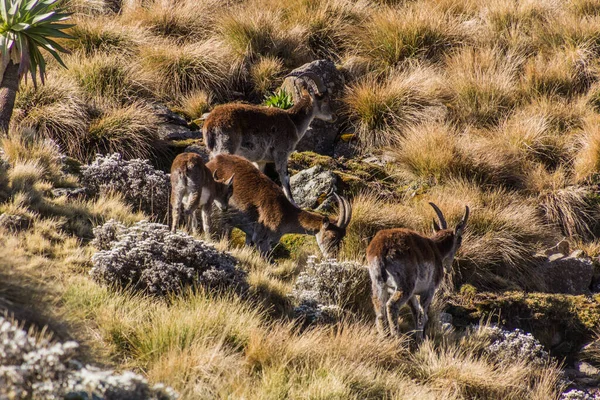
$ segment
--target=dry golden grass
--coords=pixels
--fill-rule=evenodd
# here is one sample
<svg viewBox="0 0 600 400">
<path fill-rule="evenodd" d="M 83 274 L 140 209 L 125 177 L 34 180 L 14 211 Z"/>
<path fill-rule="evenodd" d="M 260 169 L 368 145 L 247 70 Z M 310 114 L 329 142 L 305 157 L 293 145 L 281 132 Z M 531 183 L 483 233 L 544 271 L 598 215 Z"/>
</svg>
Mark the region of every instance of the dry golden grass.
<svg viewBox="0 0 600 400">
<path fill-rule="evenodd" d="M 198 90 L 189 93 L 181 98 L 178 105 L 174 110 L 181 113 L 191 120 L 199 118 L 204 114 L 210 111 L 213 101 L 212 96 L 207 92 L 202 90 Z"/>
<path fill-rule="evenodd" d="M 578 148 L 575 157 L 573 166 L 575 178 L 578 182 L 593 181 L 597 180 L 597 176 L 600 169 L 600 128 L 598 124 L 598 119 L 595 115 L 586 119 L 582 132 L 578 138 Z"/>
<path fill-rule="evenodd" d="M 441 78 L 437 72 L 430 68 L 416 68 L 405 72 L 395 72 L 381 79 L 370 76 L 355 83 L 347 89 L 344 100 L 348 117 L 355 127 L 363 148 L 398 145 L 403 135 L 405 129 L 422 121 L 444 117 L 443 101 L 445 94 Z"/>
<path fill-rule="evenodd" d="M 250 80 L 254 90 L 259 96 L 263 97 L 273 90 L 283 82 L 284 65 L 280 58 L 265 56 L 266 57 L 261 57 L 254 63 L 250 67 Z"/>
</svg>

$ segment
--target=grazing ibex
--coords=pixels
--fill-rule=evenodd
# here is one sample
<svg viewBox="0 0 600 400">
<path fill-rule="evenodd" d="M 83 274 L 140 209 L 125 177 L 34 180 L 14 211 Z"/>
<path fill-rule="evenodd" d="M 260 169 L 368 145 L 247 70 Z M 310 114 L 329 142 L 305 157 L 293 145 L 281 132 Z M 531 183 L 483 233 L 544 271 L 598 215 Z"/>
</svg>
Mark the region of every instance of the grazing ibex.
<svg viewBox="0 0 600 400">
<path fill-rule="evenodd" d="M 429 203 L 437 214 L 439 223 L 433 222 L 434 235 L 428 238 L 410 229 L 389 229 L 379 231 L 371 241 L 367 249 L 367 258 L 371 280 L 377 328 L 384 335 L 388 324 L 392 335 L 398 335 L 398 311 L 405 303 L 409 303 L 416 325 L 416 339 L 421 341 L 428 318 L 427 312 L 436 290 L 442 280 L 445 271 L 450 271 L 455 255 L 461 244 L 463 234 L 469 215 L 469 210 L 467 206 L 463 218 L 453 230 L 447 228 L 447 224 L 442 212 L 434 203 Z M 416 295 L 420 296 L 418 301 Z"/>
<path fill-rule="evenodd" d="M 224 215 L 226 224 L 237 227 L 246 233 L 246 244 L 255 244 L 263 255 L 267 255 L 284 234 L 293 233 L 315 235 L 319 247 L 324 257 L 331 257 L 335 255 L 346 232 L 346 228 L 351 218 L 351 205 L 345 198 L 335 195 L 339 206 L 339 216 L 336 221 L 320 214 L 299 209 L 288 200 L 280 187 L 275 184 L 272 180 L 257 169 L 248 161 L 238 156 L 221 154 L 217 156 L 207 163 L 207 167 L 213 171 L 217 171 L 219 176 L 226 177 L 235 175 L 236 182 L 233 188 L 233 194 L 230 200 L 230 211 Z"/>
<path fill-rule="evenodd" d="M 170 175 L 171 185 L 172 231 L 175 232 L 179 221 L 182 210 L 187 218 L 188 227 L 192 229 L 193 233 L 197 233 L 197 212 L 201 208 L 202 212 L 203 230 L 206 235 L 210 235 L 210 213 L 213 202 L 222 210 L 226 210 L 233 191 L 232 185 L 233 175 L 226 180 L 218 180 L 216 172 L 212 173 L 206 166 L 200 156 L 194 153 L 182 153 L 177 156 L 173 162 Z"/>
<path fill-rule="evenodd" d="M 287 168 L 289 156 L 293 152 L 314 118 L 330 122 L 335 120 L 330 105 L 327 89 L 320 78 L 312 72 L 306 72 L 295 78 L 295 87 L 299 89 L 300 97 L 293 107 L 287 110 L 277 108 L 237 103 L 231 103 L 218 106 L 211 111 L 203 125 L 203 133 L 204 141 L 212 156 L 219 154 L 234 154 L 239 155 L 251 161 L 263 172 L 266 162 L 274 162 L 286 197 L 295 205 L 291 192 Z"/>
</svg>

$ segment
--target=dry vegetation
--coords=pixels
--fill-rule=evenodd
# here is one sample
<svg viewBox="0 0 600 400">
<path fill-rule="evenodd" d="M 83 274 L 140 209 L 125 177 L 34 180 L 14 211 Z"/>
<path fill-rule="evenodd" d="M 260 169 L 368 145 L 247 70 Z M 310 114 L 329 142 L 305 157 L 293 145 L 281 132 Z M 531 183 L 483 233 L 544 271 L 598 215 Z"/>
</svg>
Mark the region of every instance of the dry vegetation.
<svg viewBox="0 0 600 400">
<path fill-rule="evenodd" d="M 437 326 L 432 339 L 415 351 L 406 339 L 377 338 L 368 315 L 352 314 L 337 324 L 304 329 L 293 318 L 290 294 L 314 242 L 307 240 L 291 251 L 292 257 L 269 265 L 250 249 L 221 242 L 218 248 L 231 251 L 248 273 L 249 295 L 211 293 L 198 288 L 163 300 L 97 285 L 90 276 L 93 228 L 113 218 L 126 226 L 153 216 L 134 211 L 129 198 L 116 192 L 74 199 L 52 195 L 52 189 L 77 186 L 79 178 L 69 173 L 63 154 L 88 163 L 99 153 L 121 152 L 125 158 L 150 158 L 158 166 L 162 148 L 156 135 L 155 103 L 165 104 L 192 122 L 220 103 L 236 99 L 256 101 L 279 86 L 286 73 L 308 61 L 324 57 L 335 60 L 347 78 L 341 111 L 347 129 L 357 135 L 361 152 L 390 156 L 385 169 L 393 194 L 363 190 L 353 194 L 353 216 L 343 247 L 342 258 L 362 262 L 369 239 L 380 229 L 403 226 L 429 232 L 432 214 L 427 202 L 436 201 L 452 225 L 469 205 L 472 213 L 452 282 L 456 288 L 466 282 L 481 290 L 541 290 L 543 286 L 535 272 L 535 253 L 566 236 L 572 246 L 598 256 L 600 159 L 600 2 L 588 0 L 555 1 L 551 0 L 477 2 L 470 0 L 375 1 L 175 0 L 69 0 L 77 25 L 69 31 L 76 39 L 62 43 L 73 52 L 65 60 L 68 70 L 51 63 L 46 86 L 21 85 L 10 136 L 1 141 L 5 163 L 0 164 L 0 212 L 30 221 L 24 227 L 4 226 L 0 235 L 0 307 L 37 326 L 47 325 L 61 337 L 82 341 L 81 356 L 88 361 L 137 370 L 154 382 L 166 382 L 187 398 L 277 399 L 281 398 L 398 399 L 557 399 L 562 389 L 555 363 L 541 366 L 491 359 L 481 352 L 488 339 L 478 334 L 442 333 Z M 598 363 L 598 339 L 583 354 Z"/>
</svg>

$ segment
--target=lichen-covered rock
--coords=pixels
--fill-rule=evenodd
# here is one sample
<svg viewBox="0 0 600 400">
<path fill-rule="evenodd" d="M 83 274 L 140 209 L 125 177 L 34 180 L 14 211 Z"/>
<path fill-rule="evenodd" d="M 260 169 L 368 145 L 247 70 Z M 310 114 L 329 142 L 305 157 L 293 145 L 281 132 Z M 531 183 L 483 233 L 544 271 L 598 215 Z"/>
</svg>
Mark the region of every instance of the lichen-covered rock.
<svg viewBox="0 0 600 400">
<path fill-rule="evenodd" d="M 164 400 L 175 399 L 179 396 L 175 391 L 161 384 L 150 386 L 142 376 L 129 371 L 119 374 L 109 370 L 102 370 L 89 366 L 84 366 L 73 358 L 78 347 L 77 342 L 53 343 L 46 337 L 37 337 L 21 329 L 14 322 L 0 316 L 0 399 L 84 399 L 129 400 Z"/>
<path fill-rule="evenodd" d="M 557 253 L 547 256 L 539 268 L 540 276 L 544 276 L 546 291 L 550 293 L 579 294 L 585 294 L 590 292 L 594 271 L 594 266 L 592 260 L 579 252 L 574 252 L 569 255 L 565 255 L 561 253 Z"/>
<path fill-rule="evenodd" d="M 370 303 L 370 280 L 367 269 L 359 263 L 353 262 L 339 262 L 333 259 L 316 262 L 316 257 L 312 256 L 308 260 L 305 269 L 299 274 L 292 292 L 292 296 L 298 305 L 295 309 L 296 315 L 317 322 L 328 321 L 340 316 L 343 311 L 359 312 L 368 314 L 372 311 Z"/>
<path fill-rule="evenodd" d="M 193 131 L 186 126 L 183 126 L 171 123 L 164 123 L 158 125 L 156 129 L 157 134 L 160 139 L 165 140 L 178 140 L 197 139 L 202 137 L 202 133 L 199 131 Z"/>
<path fill-rule="evenodd" d="M 130 205 L 150 215 L 165 215 L 168 210 L 168 203 L 170 188 L 170 182 L 168 174 L 156 169 L 146 160 L 138 159 L 124 160 L 118 152 L 107 156 L 97 155 L 96 159 L 89 165 L 82 167 L 82 183 L 91 195 L 104 195 L 111 192 L 121 193 Z"/>
<path fill-rule="evenodd" d="M 292 94 L 295 102 L 298 100 L 298 94 L 294 87 L 294 77 L 308 71 L 312 72 L 321 78 L 328 91 L 331 101 L 331 107 L 333 112 L 339 116 L 341 109 L 341 103 L 339 100 L 342 96 L 344 88 L 344 78 L 342 73 L 338 70 L 333 62 L 328 60 L 316 60 L 293 70 L 283 83 L 282 88 Z M 339 122 L 327 122 L 315 119 L 310 125 L 303 138 L 297 145 L 297 151 L 313 151 L 320 154 L 332 155 L 334 150 L 334 143 L 340 128 Z"/>
<path fill-rule="evenodd" d="M 320 165 L 316 165 L 308 169 L 299 172 L 291 177 L 290 182 L 294 199 L 300 207 L 313 209 L 319 206 L 325 199 L 329 193 L 335 191 L 337 178 L 335 174 L 328 170 L 324 170 Z"/>
<path fill-rule="evenodd" d="M 94 229 L 95 240 L 94 244 L 100 250 L 92 256 L 93 269 L 89 272 L 95 280 L 103 283 L 141 291 L 154 295 L 162 295 L 180 291 L 183 287 L 196 284 L 209 288 L 230 288 L 243 291 L 247 288 L 244 271 L 238 268 L 237 260 L 227 253 L 220 252 L 211 245 L 181 232 L 172 233 L 166 225 L 142 221 L 129 228 L 110 220 L 107 224 Z"/>
</svg>

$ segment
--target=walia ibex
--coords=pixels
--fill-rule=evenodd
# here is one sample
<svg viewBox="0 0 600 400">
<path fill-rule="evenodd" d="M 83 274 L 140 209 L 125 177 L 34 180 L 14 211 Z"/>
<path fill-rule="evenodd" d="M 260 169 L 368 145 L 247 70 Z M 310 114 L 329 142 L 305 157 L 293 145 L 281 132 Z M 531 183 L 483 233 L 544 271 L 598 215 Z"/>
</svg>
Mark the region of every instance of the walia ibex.
<svg viewBox="0 0 600 400">
<path fill-rule="evenodd" d="M 455 255 L 461 244 L 463 234 L 469 215 L 469 208 L 466 207 L 465 214 L 454 230 L 447 228 L 447 224 L 442 212 L 434 203 L 429 203 L 437 214 L 439 223 L 433 222 L 434 235 L 428 238 L 410 229 L 391 229 L 379 231 L 371 241 L 367 249 L 367 258 L 371 280 L 377 328 L 381 334 L 386 334 L 388 324 L 392 335 L 398 335 L 398 311 L 407 301 L 412 311 L 416 327 L 416 340 L 422 340 L 424 330 L 428 320 L 427 313 L 435 292 L 442 280 L 445 271 L 450 271 Z"/>
<path fill-rule="evenodd" d="M 172 232 L 176 230 L 182 210 L 187 220 L 188 228 L 192 229 L 193 233 L 197 233 L 197 212 L 201 208 L 203 226 L 203 230 L 206 235 L 210 235 L 210 213 L 213 202 L 222 210 L 227 210 L 229 199 L 233 192 L 232 186 L 233 174 L 226 180 L 219 180 L 216 173 L 211 173 L 199 155 L 194 153 L 183 153 L 178 155 L 172 163 L 170 179 L 171 183 Z"/>
<path fill-rule="evenodd" d="M 330 105 L 327 89 L 320 78 L 312 72 L 305 72 L 295 78 L 294 85 L 299 89 L 300 97 L 293 107 L 287 110 L 276 108 L 237 103 L 230 103 L 215 107 L 206 118 L 203 127 L 203 135 L 205 143 L 213 157 L 218 154 L 234 154 L 239 155 L 251 161 L 263 172 L 266 162 L 274 162 L 286 197 L 295 205 L 291 192 L 287 168 L 288 158 L 304 135 L 314 118 L 330 122 L 334 120 Z"/>
<path fill-rule="evenodd" d="M 299 209 L 288 200 L 280 187 L 275 184 L 272 180 L 257 169 L 248 161 L 240 157 L 232 155 L 218 155 L 206 164 L 213 171 L 217 171 L 219 176 L 226 177 L 235 175 L 236 182 L 233 188 L 233 194 L 230 200 L 230 209 L 224 216 L 225 224 L 237 227 L 246 233 L 246 243 L 255 245 L 263 255 L 267 255 L 284 234 L 293 233 L 315 235 L 319 248 L 324 256 L 330 257 L 335 255 L 346 232 L 346 228 L 350 221 L 352 212 L 350 203 L 343 197 L 335 195 L 339 206 L 339 215 L 336 221 L 320 214 Z"/>
</svg>

